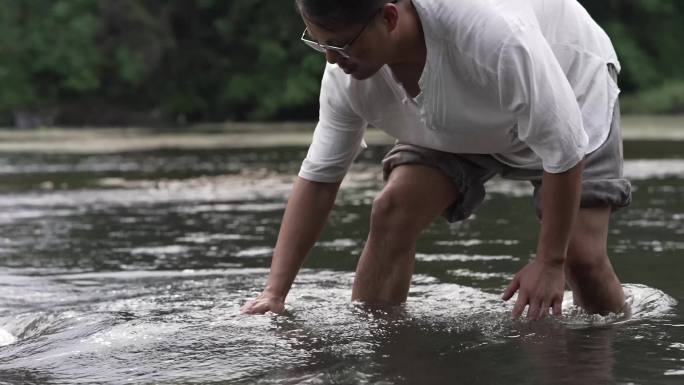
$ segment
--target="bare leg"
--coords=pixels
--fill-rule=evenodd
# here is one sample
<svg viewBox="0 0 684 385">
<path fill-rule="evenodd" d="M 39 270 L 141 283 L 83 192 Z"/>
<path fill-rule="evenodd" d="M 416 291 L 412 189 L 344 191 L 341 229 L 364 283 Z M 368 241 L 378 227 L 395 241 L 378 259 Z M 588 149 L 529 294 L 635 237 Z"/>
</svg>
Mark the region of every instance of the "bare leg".
<svg viewBox="0 0 684 385">
<path fill-rule="evenodd" d="M 611 208 L 606 207 L 580 209 L 573 231 L 568 250 L 566 265 L 566 277 L 573 291 L 573 296 L 575 303 L 591 313 L 598 313 L 619 312 L 624 305 L 625 299 L 621 284 L 614 271 L 607 254 L 607 238 Z"/>
<path fill-rule="evenodd" d="M 418 235 L 425 228 L 457 198 L 457 190 L 453 182 L 444 175 L 440 170 L 430 167 L 418 165 L 404 165 L 393 170 L 385 187 L 374 201 L 368 238 L 357 267 L 352 293 L 352 299 L 377 304 L 398 304 L 405 301 L 408 293 L 415 257 L 415 246 Z"/>
</svg>

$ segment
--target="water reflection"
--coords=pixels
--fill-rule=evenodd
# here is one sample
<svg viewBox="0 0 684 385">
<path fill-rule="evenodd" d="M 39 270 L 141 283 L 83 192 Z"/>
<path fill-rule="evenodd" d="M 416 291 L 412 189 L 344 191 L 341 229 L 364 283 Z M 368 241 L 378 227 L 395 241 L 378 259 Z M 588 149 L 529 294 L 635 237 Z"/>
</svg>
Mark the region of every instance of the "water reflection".
<svg viewBox="0 0 684 385">
<path fill-rule="evenodd" d="M 545 325 L 536 327 L 536 333 L 521 345 L 524 354 L 529 357 L 533 383 L 544 384 L 610 384 L 615 383 L 614 370 L 615 361 L 613 344 L 617 332 L 614 327 L 594 328 L 590 330 L 581 330 L 571 329 L 549 323 Z"/>
</svg>

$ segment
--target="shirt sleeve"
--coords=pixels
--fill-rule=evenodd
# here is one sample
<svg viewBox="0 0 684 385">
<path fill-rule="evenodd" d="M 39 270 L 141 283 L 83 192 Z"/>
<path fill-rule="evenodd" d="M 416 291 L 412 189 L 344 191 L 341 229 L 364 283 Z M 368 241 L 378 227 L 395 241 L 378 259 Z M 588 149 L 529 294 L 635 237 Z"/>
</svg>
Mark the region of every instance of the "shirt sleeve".
<svg viewBox="0 0 684 385">
<path fill-rule="evenodd" d="M 367 122 L 354 111 L 350 102 L 349 91 L 350 93 L 349 79 L 335 66 L 328 64 L 325 70 L 321 86 L 319 120 L 314 132 L 313 138 L 306 157 L 303 161 L 298 175 L 302 178 L 312 181 L 331 183 L 339 182 L 343 179 L 355 158 L 365 146 L 363 139 Z"/>
<path fill-rule="evenodd" d="M 588 146 L 588 138 L 583 126 L 581 112 L 575 95 L 561 67 L 539 29 L 529 26 L 512 33 L 502 47 L 497 71 L 501 108 L 514 114 L 517 118 L 519 139 L 528 145 L 541 159 L 544 170 L 551 173 L 558 173 L 566 171 L 582 160 Z"/>
</svg>

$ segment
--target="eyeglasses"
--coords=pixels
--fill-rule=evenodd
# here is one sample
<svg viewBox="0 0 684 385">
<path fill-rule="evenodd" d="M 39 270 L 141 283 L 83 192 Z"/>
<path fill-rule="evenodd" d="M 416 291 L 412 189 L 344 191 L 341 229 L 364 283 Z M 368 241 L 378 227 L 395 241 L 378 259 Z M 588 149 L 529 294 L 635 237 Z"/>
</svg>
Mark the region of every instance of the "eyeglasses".
<svg viewBox="0 0 684 385">
<path fill-rule="evenodd" d="M 341 47 L 337 46 L 320 43 L 311 39 L 307 38 L 308 34 L 308 28 L 305 28 L 300 39 L 310 47 L 319 52 L 324 53 L 327 51 L 331 51 L 336 53 L 347 59 L 351 58 L 348 51 L 351 46 L 362 34 L 380 12 L 383 8 L 382 6 L 376 10 L 358 33 L 354 37 Z M 392 0 L 387 3 L 395 3 L 399 0 Z"/>
</svg>

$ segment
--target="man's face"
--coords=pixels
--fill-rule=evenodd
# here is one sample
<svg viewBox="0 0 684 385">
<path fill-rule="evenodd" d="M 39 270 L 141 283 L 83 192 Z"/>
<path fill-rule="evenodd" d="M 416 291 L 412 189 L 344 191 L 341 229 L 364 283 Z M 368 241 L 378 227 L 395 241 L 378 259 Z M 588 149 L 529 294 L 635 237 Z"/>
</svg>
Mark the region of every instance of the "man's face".
<svg viewBox="0 0 684 385">
<path fill-rule="evenodd" d="M 381 16 L 377 15 L 367 23 L 332 29 L 324 28 L 305 19 L 309 35 L 317 42 L 329 45 L 341 47 L 347 46 L 345 51 L 349 57 L 345 57 L 341 54 L 332 50 L 326 50 L 325 55 L 328 62 L 332 64 L 336 64 L 346 73 L 359 80 L 365 79 L 373 75 L 385 64 L 383 59 L 384 51 L 381 42 L 381 35 L 379 19 Z"/>
</svg>

